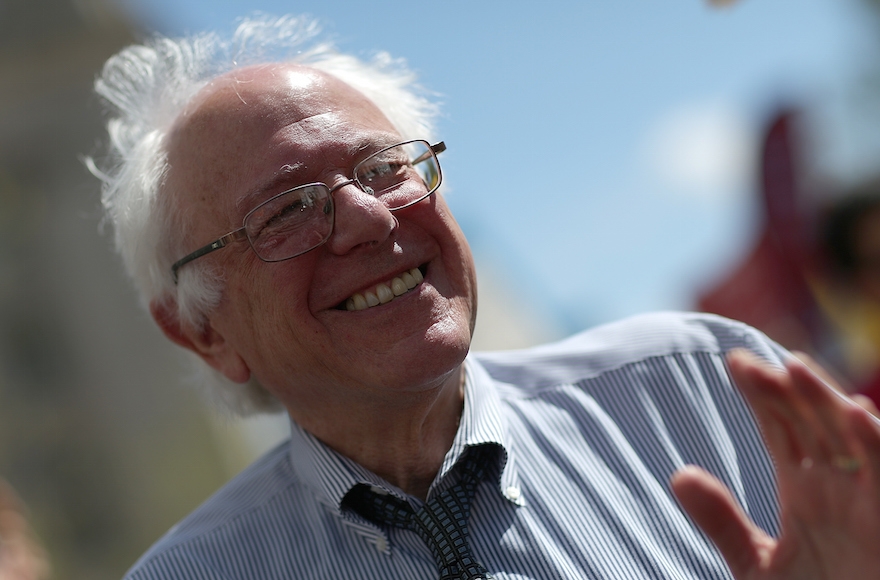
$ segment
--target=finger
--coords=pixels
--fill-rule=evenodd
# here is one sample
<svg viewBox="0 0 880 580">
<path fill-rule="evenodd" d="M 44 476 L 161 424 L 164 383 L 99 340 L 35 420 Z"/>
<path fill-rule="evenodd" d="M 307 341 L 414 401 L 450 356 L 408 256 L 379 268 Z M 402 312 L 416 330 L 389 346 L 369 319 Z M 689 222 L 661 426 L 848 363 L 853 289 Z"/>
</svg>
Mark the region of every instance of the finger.
<svg viewBox="0 0 880 580">
<path fill-rule="evenodd" d="M 850 412 L 850 419 L 861 449 L 860 457 L 864 465 L 864 472 L 875 481 L 875 485 L 880 483 L 880 421 L 874 416 L 865 410 L 857 407 Z"/>
<path fill-rule="evenodd" d="M 850 400 L 830 386 L 806 365 L 794 359 L 787 361 L 785 371 L 779 371 L 746 351 L 734 351 L 728 357 L 732 375 L 754 410 L 766 435 L 765 439 L 775 458 L 784 466 L 794 467 L 817 464 L 829 467 L 836 457 L 847 456 L 852 452 L 853 440 L 852 430 L 846 418 L 846 409 L 853 405 Z M 774 432 L 783 434 L 773 438 Z"/>
<path fill-rule="evenodd" d="M 793 391 L 792 381 L 786 372 L 774 368 L 748 351 L 738 349 L 728 353 L 727 360 L 732 378 L 752 409 L 758 421 L 765 441 L 779 468 L 784 469 L 800 468 L 803 460 L 817 454 L 814 428 L 809 419 L 809 410 L 804 401 L 798 400 Z"/>
<path fill-rule="evenodd" d="M 846 450 L 838 450 L 838 454 L 850 453 L 855 456 L 862 455 L 857 451 L 853 452 L 853 447 L 865 446 L 865 440 L 853 445 L 854 441 L 865 436 L 878 433 L 879 422 L 873 419 L 880 417 L 880 411 L 870 398 L 860 394 L 856 394 L 849 396 L 840 396 L 839 394 L 846 395 L 846 391 L 839 386 L 815 361 L 802 353 L 795 353 L 795 356 L 820 378 L 838 392 L 832 393 L 825 392 L 818 398 L 827 400 L 829 408 L 842 408 L 844 412 L 838 413 L 835 422 L 845 434 L 848 445 Z M 798 381 L 807 379 L 801 376 L 804 371 L 793 364 L 791 370 L 793 379 Z M 870 416 L 866 417 L 852 409 L 853 405 L 860 407 L 866 411 Z M 858 424 L 863 427 L 860 433 L 857 428 Z M 864 452 L 870 455 L 869 449 Z"/>
<path fill-rule="evenodd" d="M 876 417 L 880 417 L 880 410 L 873 401 L 873 400 L 866 396 L 861 394 L 853 394 L 852 397 L 853 401 Z"/>
<path fill-rule="evenodd" d="M 826 368 L 820 364 L 810 355 L 802 351 L 795 350 L 790 353 L 799 360 L 827 384 L 836 390 L 842 393 L 848 393 L 851 389 L 844 385 L 845 381 L 840 377 L 834 375 Z"/>
<path fill-rule="evenodd" d="M 831 464 L 835 458 L 851 456 L 858 445 L 848 412 L 855 406 L 851 399 L 828 384 L 810 368 L 800 362 L 792 360 L 785 364 L 793 385 L 792 398 L 802 400 L 805 404 L 804 411 L 812 428 L 814 437 L 817 443 L 814 459 L 824 464 Z"/>
<path fill-rule="evenodd" d="M 713 542 L 728 564 L 734 577 L 741 578 L 763 565 L 776 543 L 748 518 L 727 488 L 715 477 L 695 466 L 687 466 L 677 471 L 672 477 L 671 484 L 674 493 L 685 511 Z"/>
</svg>

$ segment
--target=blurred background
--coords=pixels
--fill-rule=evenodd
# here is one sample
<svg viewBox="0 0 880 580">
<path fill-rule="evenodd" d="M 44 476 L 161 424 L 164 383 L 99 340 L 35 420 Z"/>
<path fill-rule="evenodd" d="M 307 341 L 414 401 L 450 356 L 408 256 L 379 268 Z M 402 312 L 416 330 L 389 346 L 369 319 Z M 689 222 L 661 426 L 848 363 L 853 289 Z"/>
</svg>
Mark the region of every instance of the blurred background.
<svg viewBox="0 0 880 580">
<path fill-rule="evenodd" d="M 438 131 L 450 149 L 442 157 L 448 199 L 474 247 L 481 279 L 476 349 L 508 349 L 539 343 L 637 312 L 660 309 L 702 309 L 744 319 L 791 348 L 805 349 L 829 364 L 848 390 L 871 390 L 880 342 L 880 289 L 880 223 L 873 212 L 880 143 L 880 2 L 865 0 L 616 1 L 602 2 L 509 0 L 502 5 L 451 0 L 429 3 L 249 0 L 0 0 L 0 474 L 17 492 L 50 562 L 52 579 L 116 579 L 157 537 L 285 433 L 284 419 L 233 420 L 216 415 L 190 386 L 188 360 L 159 334 L 131 291 L 101 220 L 98 185 L 85 169 L 82 157 L 102 152 L 102 109 L 90 88 L 104 61 L 118 49 L 158 31 L 168 35 L 233 27 L 237 17 L 252 11 L 306 13 L 316 17 L 341 49 L 368 58 L 380 50 L 405 59 L 444 105 Z M 0 496 L 0 535 L 5 510 Z"/>
</svg>

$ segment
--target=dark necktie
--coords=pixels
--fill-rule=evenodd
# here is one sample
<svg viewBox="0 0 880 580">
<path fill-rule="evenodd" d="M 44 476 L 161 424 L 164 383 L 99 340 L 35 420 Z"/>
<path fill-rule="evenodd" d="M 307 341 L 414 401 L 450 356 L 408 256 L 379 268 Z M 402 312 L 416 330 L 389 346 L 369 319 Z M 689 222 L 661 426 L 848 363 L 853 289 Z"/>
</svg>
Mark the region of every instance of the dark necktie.
<svg viewBox="0 0 880 580">
<path fill-rule="evenodd" d="M 343 502 L 361 515 L 374 523 L 391 525 L 416 532 L 432 551 L 440 573 L 439 580 L 473 580 L 490 578 L 485 568 L 475 560 L 470 551 L 467 521 L 469 516 L 471 501 L 480 482 L 493 464 L 492 459 L 496 457 L 496 448 L 492 444 L 469 448 L 460 462 L 461 478 L 456 484 L 430 500 L 417 512 L 407 502 L 389 494 L 375 492 L 370 486 L 359 484 L 350 490 Z"/>
</svg>

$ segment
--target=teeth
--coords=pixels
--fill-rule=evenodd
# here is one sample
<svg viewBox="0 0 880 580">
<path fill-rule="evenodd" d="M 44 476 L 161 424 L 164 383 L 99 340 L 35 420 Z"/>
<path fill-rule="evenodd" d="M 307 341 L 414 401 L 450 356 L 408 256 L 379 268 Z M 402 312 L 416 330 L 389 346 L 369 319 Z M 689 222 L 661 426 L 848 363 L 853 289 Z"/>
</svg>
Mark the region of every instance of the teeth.
<svg viewBox="0 0 880 580">
<path fill-rule="evenodd" d="M 376 292 L 380 302 L 384 304 L 385 303 L 389 302 L 394 298 L 394 294 L 389 287 L 385 284 L 379 284 L 376 288 Z"/>
<path fill-rule="evenodd" d="M 399 296 L 405 293 L 409 289 L 405 283 L 401 278 L 393 278 L 391 286 L 391 290 L 395 296 Z"/>
<path fill-rule="evenodd" d="M 346 309 L 350 311 L 364 310 L 364 309 L 386 303 L 414 288 L 424 279 L 418 268 L 414 268 L 398 277 L 393 278 L 390 282 L 378 284 L 374 289 L 363 294 L 355 294 L 346 301 Z"/>
</svg>

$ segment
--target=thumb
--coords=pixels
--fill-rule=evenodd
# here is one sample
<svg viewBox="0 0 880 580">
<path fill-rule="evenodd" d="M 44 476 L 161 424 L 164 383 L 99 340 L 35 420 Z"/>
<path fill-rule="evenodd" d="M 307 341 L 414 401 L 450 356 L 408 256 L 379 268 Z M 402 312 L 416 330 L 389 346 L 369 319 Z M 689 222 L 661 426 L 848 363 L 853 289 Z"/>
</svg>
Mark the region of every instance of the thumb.
<svg viewBox="0 0 880 580">
<path fill-rule="evenodd" d="M 726 561 L 735 578 L 746 578 L 748 574 L 761 567 L 768 557 L 776 542 L 753 523 L 740 507 L 730 491 L 717 478 L 696 466 L 687 466 L 674 473 L 671 479 L 672 489 L 684 510 L 714 543 Z"/>
</svg>

